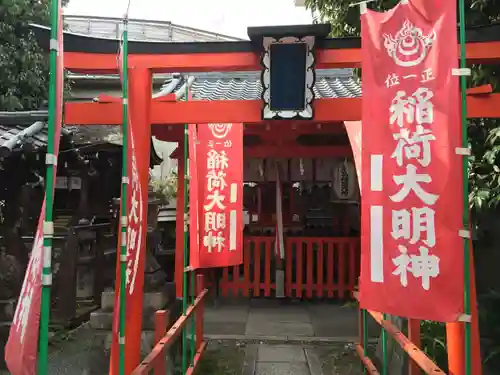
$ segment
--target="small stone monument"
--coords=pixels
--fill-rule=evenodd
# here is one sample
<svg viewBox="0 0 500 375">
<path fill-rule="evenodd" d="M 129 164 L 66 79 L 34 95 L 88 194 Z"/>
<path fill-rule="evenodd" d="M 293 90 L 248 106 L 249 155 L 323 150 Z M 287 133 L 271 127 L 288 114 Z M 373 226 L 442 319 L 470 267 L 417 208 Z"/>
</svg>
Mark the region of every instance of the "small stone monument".
<svg viewBox="0 0 500 375">
<path fill-rule="evenodd" d="M 17 300 L 22 285 L 24 274 L 24 267 L 18 261 L 15 256 L 6 254 L 3 250 L 0 250 L 0 371 L 6 369 L 6 365 L 4 361 L 4 350 L 8 337 L 12 320 L 13 319 Z"/>
<path fill-rule="evenodd" d="M 154 245 L 151 243 L 152 235 L 156 226 L 158 211 L 158 201 L 155 199 L 149 199 L 148 206 L 148 226 L 146 247 L 143 310 L 143 328 L 141 348 L 143 356 L 150 352 L 154 345 L 154 325 L 155 311 L 165 309 L 175 301 L 175 287 L 166 281 L 166 275 L 156 260 L 151 250 Z M 89 375 L 104 375 L 109 367 L 112 331 L 114 303 L 115 299 L 115 292 L 111 290 L 103 292 L 101 302 L 101 307 L 98 311 L 91 313 L 90 326 L 94 331 L 92 354 L 89 358 L 87 371 Z M 170 314 L 171 321 L 175 320 L 177 317 Z M 169 368 L 169 372 L 173 369 Z"/>
</svg>

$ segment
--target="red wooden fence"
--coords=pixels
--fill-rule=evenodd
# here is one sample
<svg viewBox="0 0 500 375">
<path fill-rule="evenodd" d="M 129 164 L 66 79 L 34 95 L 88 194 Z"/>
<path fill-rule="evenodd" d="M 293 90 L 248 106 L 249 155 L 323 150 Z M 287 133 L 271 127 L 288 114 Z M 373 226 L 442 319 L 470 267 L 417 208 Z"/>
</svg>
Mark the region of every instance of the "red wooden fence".
<svg viewBox="0 0 500 375">
<path fill-rule="evenodd" d="M 131 375 L 147 375 L 152 373 L 155 375 L 165 375 L 167 367 L 167 352 L 181 334 L 186 327 L 190 319 L 195 325 L 195 352 L 187 354 L 189 366 L 183 375 L 193 375 L 208 344 L 203 339 L 203 334 L 204 330 L 203 323 L 205 299 L 209 291 L 205 288 L 204 277 L 199 274 L 196 278 L 196 297 L 193 303 L 187 309 L 185 315 L 181 315 L 167 331 L 169 317 L 168 311 L 162 310 L 156 311 L 155 316 L 155 338 L 156 344 L 151 351 L 133 371 Z"/>
<path fill-rule="evenodd" d="M 298 298 L 341 298 L 349 297 L 355 288 L 359 272 L 359 238 L 345 237 L 290 237 L 285 240 L 285 292 L 287 297 Z M 275 270 L 276 265 L 274 251 L 275 237 L 244 237 L 244 260 L 243 265 L 223 269 L 222 279 L 220 281 L 221 296 L 270 297 L 275 295 L 276 286 L 275 281 Z"/>
</svg>

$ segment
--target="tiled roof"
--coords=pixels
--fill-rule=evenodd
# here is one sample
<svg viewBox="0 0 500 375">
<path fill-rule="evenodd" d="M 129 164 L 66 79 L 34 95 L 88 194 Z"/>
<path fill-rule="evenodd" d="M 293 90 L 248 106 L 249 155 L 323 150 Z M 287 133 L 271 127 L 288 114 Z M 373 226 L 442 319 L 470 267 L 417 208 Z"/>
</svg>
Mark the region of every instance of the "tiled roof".
<svg viewBox="0 0 500 375">
<path fill-rule="evenodd" d="M 256 100 L 261 98 L 262 88 L 260 80 L 260 72 L 227 72 L 223 73 L 192 73 L 195 78 L 192 87 L 192 94 L 194 99 L 209 100 Z M 329 69 L 327 70 L 317 70 L 316 80 L 314 88 L 316 98 L 352 98 L 361 96 L 361 87 L 358 79 L 353 74 L 352 69 Z"/>
<path fill-rule="evenodd" d="M 191 88 L 192 99 L 205 100 L 256 100 L 261 99 L 262 88 L 260 80 L 260 72 L 252 71 L 250 72 L 212 72 L 202 73 L 198 72 L 184 73 L 174 91 L 180 89 L 184 82 L 182 77 L 193 76 L 195 79 Z M 316 98 L 352 98 L 361 96 L 361 86 L 359 80 L 354 74 L 352 69 L 322 69 L 316 71 L 316 80 L 314 88 Z M 118 83 L 118 75 L 83 75 L 70 73 L 68 78 L 75 82 L 72 92 L 77 99 L 89 99 L 78 96 L 87 90 L 80 91 L 79 82 L 92 80 L 101 82 L 110 81 L 110 88 Z M 174 79 L 174 74 L 155 74 L 153 78 L 155 83 L 163 83 L 163 88 Z M 119 95 L 117 91 L 113 95 Z"/>
<path fill-rule="evenodd" d="M 35 148 L 38 148 L 46 146 L 48 137 L 46 126 L 43 125 L 47 122 L 48 114 L 46 110 L 41 110 L 39 111 L 11 112 L 0 112 L 0 149 L 8 148 L 9 152 L 23 144 L 28 143 Z M 23 131 L 25 131 L 32 126 L 33 131 L 31 131 L 22 138 Z"/>
<path fill-rule="evenodd" d="M 46 124 L 48 120 L 48 112 L 45 110 L 37 111 L 13 112 L 0 112 L 0 149 L 7 148 L 11 151 L 18 149 L 23 145 L 28 144 L 35 149 L 43 148 L 47 146 L 48 134 Z M 63 127 L 63 133 L 69 136 L 76 146 L 80 146 L 95 143 L 120 143 L 115 140 L 121 137 L 121 132 L 120 127 L 110 126 L 81 127 L 76 126 Z"/>
<path fill-rule="evenodd" d="M 13 112 L 0 112 L 0 157 L 7 157 L 13 152 L 21 151 L 25 152 L 27 145 L 29 151 L 36 152 L 47 147 L 48 135 L 47 128 L 48 114 L 47 110 L 41 110 L 37 111 Z M 90 147 L 96 145 L 101 148 L 121 146 L 123 141 L 120 126 L 100 125 L 94 126 L 66 126 L 62 128 L 62 133 L 70 143 L 66 143 L 66 147 L 74 148 L 78 148 L 83 155 L 87 152 L 93 153 L 96 151 Z M 153 166 L 161 163 L 161 159 L 158 155 L 156 150 L 152 142 L 151 149 L 150 162 Z M 62 148 L 60 152 L 66 151 Z"/>
</svg>

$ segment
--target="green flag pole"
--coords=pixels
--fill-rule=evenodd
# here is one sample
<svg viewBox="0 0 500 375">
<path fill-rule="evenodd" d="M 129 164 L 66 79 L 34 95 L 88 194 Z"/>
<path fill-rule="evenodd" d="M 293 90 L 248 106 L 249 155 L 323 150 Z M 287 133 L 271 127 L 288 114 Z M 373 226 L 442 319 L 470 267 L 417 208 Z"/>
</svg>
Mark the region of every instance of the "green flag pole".
<svg viewBox="0 0 500 375">
<path fill-rule="evenodd" d="M 188 274 L 187 276 L 188 268 L 188 238 L 188 183 L 189 176 L 188 155 L 188 124 L 184 124 L 184 139 L 183 137 L 184 152 L 183 156 L 184 160 L 184 218 L 184 260 L 183 283 L 183 315 L 186 315 L 188 299 Z M 187 341 L 187 335 L 186 328 L 184 328 L 182 334 L 182 374 L 185 374 L 187 369 L 187 358 L 188 354 Z M 188 100 L 188 82 L 185 78 L 186 90 L 186 96 L 185 100 Z"/>
<path fill-rule="evenodd" d="M 388 373 L 388 362 L 387 341 L 387 333 L 384 327 L 382 327 L 381 337 L 382 343 L 382 375 L 387 375 Z M 383 314 L 383 319 L 386 320 L 387 318 L 387 314 Z"/>
<path fill-rule="evenodd" d="M 39 353 L 39 374 L 44 375 L 48 375 L 48 334 L 50 314 L 52 274 L 51 255 L 53 231 L 53 225 L 54 179 L 56 165 L 55 142 L 60 141 L 55 139 L 57 115 L 58 108 L 56 107 L 57 99 L 57 63 L 59 40 L 59 13 L 60 9 L 58 0 L 51 0 L 50 65 L 49 88 L 49 97 L 48 130 L 45 187 L 45 219 L 43 231 L 44 260 L 42 274 L 42 289 L 40 322 Z"/>
<path fill-rule="evenodd" d="M 470 285 L 471 281 L 470 268 L 470 259 L 469 238 L 464 238 L 464 314 L 471 316 Z M 460 78 L 461 104 L 462 145 L 462 148 L 468 149 L 467 118 L 466 92 L 467 86 L 466 75 L 462 74 Z M 468 176 L 468 158 L 464 156 L 462 161 L 463 177 L 463 229 L 470 231 L 469 214 L 469 199 Z M 464 0 L 459 0 L 459 30 L 460 52 L 460 69 L 467 69 L 466 60 L 465 18 L 465 7 Z M 472 371 L 471 332 L 471 322 L 465 322 L 465 351 L 465 375 L 471 375 Z"/>
<path fill-rule="evenodd" d="M 191 319 L 190 346 L 190 363 L 192 367 L 194 365 L 195 349 L 196 351 L 195 344 L 195 314 L 193 314 Z M 195 292 L 195 274 L 194 270 L 190 270 L 190 279 L 191 301 L 191 305 L 194 305 L 195 297 L 196 299 Z M 185 95 L 185 99 L 187 102 L 190 98 L 189 78 L 187 78 L 186 81 Z M 188 133 L 184 136 L 188 139 Z M 192 156 L 195 157 L 195 155 Z M 189 239 L 192 240 L 194 239 Z"/>
<path fill-rule="evenodd" d="M 126 312 L 126 276 L 127 254 L 127 191 L 128 177 L 127 170 L 128 136 L 128 18 L 126 15 L 123 21 L 123 36 L 121 56 L 122 58 L 122 117 L 122 132 L 123 136 L 122 157 L 122 171 L 121 194 L 121 230 L 120 265 L 119 316 L 119 375 L 125 375 L 125 334 Z"/>
<path fill-rule="evenodd" d="M 363 339 L 363 348 L 364 356 L 367 357 L 368 355 L 368 347 L 367 320 L 367 312 L 366 308 L 361 310 L 362 314 L 362 319 Z M 367 374 L 367 371 L 366 366 L 363 365 L 363 370 L 364 374 Z"/>
</svg>

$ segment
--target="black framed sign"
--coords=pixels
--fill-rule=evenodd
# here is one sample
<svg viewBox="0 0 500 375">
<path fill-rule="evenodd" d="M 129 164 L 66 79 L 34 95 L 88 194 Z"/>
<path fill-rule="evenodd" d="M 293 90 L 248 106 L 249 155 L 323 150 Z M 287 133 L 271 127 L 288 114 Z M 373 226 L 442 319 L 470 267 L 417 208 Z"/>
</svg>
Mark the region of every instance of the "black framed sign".
<svg viewBox="0 0 500 375">
<path fill-rule="evenodd" d="M 313 119 L 314 115 L 312 105 L 314 98 L 315 68 L 314 70 L 315 60 L 314 52 L 315 36 L 309 36 L 301 37 L 287 36 L 282 38 L 268 37 L 263 37 L 262 43 L 264 51 L 261 60 L 263 67 L 261 79 L 263 88 L 262 97 L 263 102 L 262 119 Z"/>
</svg>

